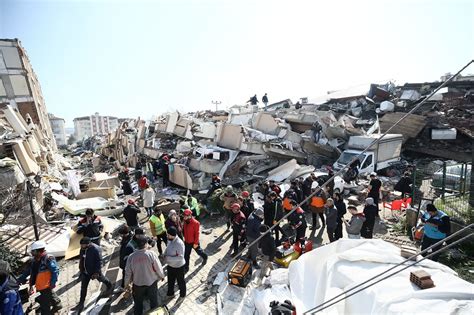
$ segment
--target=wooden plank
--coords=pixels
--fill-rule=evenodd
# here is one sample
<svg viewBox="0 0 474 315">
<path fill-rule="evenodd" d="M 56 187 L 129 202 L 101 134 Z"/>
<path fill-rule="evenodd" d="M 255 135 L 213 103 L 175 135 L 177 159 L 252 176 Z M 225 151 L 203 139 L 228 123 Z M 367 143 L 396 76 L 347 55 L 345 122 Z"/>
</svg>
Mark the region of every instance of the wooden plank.
<svg viewBox="0 0 474 315">
<path fill-rule="evenodd" d="M 423 130 L 426 125 L 426 119 L 424 116 L 411 114 L 401 122 L 390 131 L 390 133 L 402 134 L 404 138 L 404 142 L 410 138 L 414 138 L 417 137 L 419 133 Z M 395 123 L 402 117 L 406 114 L 404 113 L 387 113 L 379 120 L 381 132 L 385 132 Z"/>
</svg>

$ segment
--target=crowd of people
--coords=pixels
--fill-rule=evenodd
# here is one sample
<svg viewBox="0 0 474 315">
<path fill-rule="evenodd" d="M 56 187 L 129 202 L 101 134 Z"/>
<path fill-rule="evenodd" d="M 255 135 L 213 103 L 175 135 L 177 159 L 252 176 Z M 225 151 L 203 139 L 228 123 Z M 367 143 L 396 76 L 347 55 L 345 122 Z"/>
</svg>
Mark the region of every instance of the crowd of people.
<svg viewBox="0 0 474 315">
<path fill-rule="evenodd" d="M 134 198 L 130 198 L 123 212 L 126 223 L 119 230 L 120 239 L 119 264 L 122 274 L 121 285 L 114 290 L 114 284 L 102 272 L 103 265 L 101 243 L 104 228 L 100 217 L 91 209 L 87 209 L 84 217 L 79 220 L 75 228 L 76 232 L 82 235 L 79 267 L 81 286 L 80 300 L 75 309 L 78 313 L 84 309 L 90 281 L 96 280 L 104 284 L 107 288 L 103 295 L 107 296 L 115 292 L 128 292 L 133 298 L 135 314 L 143 314 L 143 304 L 146 299 L 152 309 L 159 306 L 158 283 L 167 277 L 167 295 L 172 298 L 175 294 L 175 283 L 178 285 L 180 300 L 186 296 L 186 285 L 185 276 L 189 269 L 190 256 L 193 251 L 200 257 L 202 266 L 207 263 L 208 256 L 200 245 L 200 206 L 198 200 L 190 194 L 181 199 L 179 209 L 171 210 L 165 215 L 155 201 L 155 190 L 145 174 L 138 178 L 143 211 Z M 266 181 L 260 184 L 251 192 L 247 190 L 239 191 L 231 186 L 222 187 L 220 178 L 214 174 L 206 200 L 217 194 L 224 214 L 227 228 L 232 233 L 231 256 L 239 255 L 248 244 L 247 256 L 255 268 L 265 270 L 272 267 L 278 245 L 284 242 L 297 243 L 302 249 L 307 241 L 307 230 L 325 229 L 330 243 L 343 237 L 345 228 L 348 239 L 373 238 L 374 226 L 379 213 L 380 192 L 382 185 L 376 174 L 372 172 L 364 206 L 359 208 L 346 204 L 342 194 L 334 191 L 334 184 L 330 182 L 320 190 L 321 179 L 312 174 L 303 179 L 296 179 L 290 183 L 290 188 L 285 191 L 274 181 Z M 62 308 L 61 302 L 55 292 L 59 271 L 55 258 L 46 252 L 46 244 L 42 241 L 36 241 L 31 246 L 32 262 L 17 283 L 26 283 L 28 276 L 31 294 L 35 290 L 41 293 L 37 299 L 43 314 L 52 314 Z M 422 219 L 425 225 L 425 234 L 422 245 L 423 250 L 447 237 L 449 233 L 449 217 L 430 203 Z M 0 300 L 7 298 L 10 303 L 4 303 L 3 308 L 21 309 L 21 301 L 14 295 L 17 282 L 12 280 L 9 269 L 0 260 Z M 150 235 L 138 219 L 141 212 L 145 212 Z M 263 202 L 262 208 L 254 205 L 254 193 L 259 193 Z M 259 247 L 264 257 L 258 263 Z M 311 217 L 312 225 L 307 224 L 307 215 Z M 286 220 L 278 222 L 291 211 Z M 165 264 L 167 269 L 166 277 L 163 268 Z M 351 218 L 345 219 L 347 211 Z M 147 174 L 153 174 L 152 167 Z M 125 174 L 122 180 L 127 181 Z M 324 180 L 331 178 L 330 174 Z"/>
</svg>

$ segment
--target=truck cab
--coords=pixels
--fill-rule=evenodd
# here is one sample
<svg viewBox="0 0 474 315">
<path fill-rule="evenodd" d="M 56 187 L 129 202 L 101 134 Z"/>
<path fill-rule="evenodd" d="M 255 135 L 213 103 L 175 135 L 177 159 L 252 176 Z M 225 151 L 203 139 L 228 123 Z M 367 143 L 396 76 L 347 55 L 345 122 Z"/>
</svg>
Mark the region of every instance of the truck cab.
<svg viewBox="0 0 474 315">
<path fill-rule="evenodd" d="M 350 149 L 342 152 L 341 156 L 339 158 L 334 164 L 333 166 L 335 170 L 339 170 L 343 168 L 347 164 L 351 162 L 354 157 L 358 156 L 361 162 L 361 166 L 359 169 L 359 174 L 368 174 L 375 171 L 375 165 L 374 152 L 370 151 L 365 152 L 363 155 L 359 156 L 361 154 L 362 150 L 350 150 Z"/>
</svg>

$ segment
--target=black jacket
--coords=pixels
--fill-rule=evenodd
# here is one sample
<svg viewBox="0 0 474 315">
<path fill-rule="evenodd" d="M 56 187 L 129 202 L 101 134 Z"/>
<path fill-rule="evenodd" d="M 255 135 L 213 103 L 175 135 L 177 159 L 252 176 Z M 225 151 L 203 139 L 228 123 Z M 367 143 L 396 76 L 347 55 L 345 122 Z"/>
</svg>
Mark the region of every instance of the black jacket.
<svg viewBox="0 0 474 315">
<path fill-rule="evenodd" d="M 121 241 L 120 247 L 119 266 L 121 269 L 125 269 L 126 264 L 126 260 L 131 253 L 133 253 L 133 248 L 130 247 L 129 243 L 133 236 L 133 234 L 129 233 L 127 237 L 123 238 Z"/>
<path fill-rule="evenodd" d="M 275 256 L 276 250 L 275 240 L 271 234 L 271 232 L 270 232 L 266 234 L 265 234 L 260 241 L 260 245 L 263 254 L 269 256 L 269 260 L 272 262 Z"/>
<path fill-rule="evenodd" d="M 140 209 L 135 205 L 127 205 L 124 210 L 123 213 L 123 214 L 128 226 L 133 227 L 139 226 L 138 225 L 138 214 L 140 213 Z"/>
<path fill-rule="evenodd" d="M 90 243 L 90 246 L 85 249 L 81 249 L 80 254 L 80 271 L 81 271 L 89 275 L 92 275 L 101 272 L 102 262 L 102 251 L 100 247 L 93 243 Z"/>
<path fill-rule="evenodd" d="M 343 217 L 346 213 L 346 206 L 343 200 L 338 200 L 337 202 L 336 200 L 334 204 L 337 210 L 337 218 L 338 222 L 343 222 L 341 221 Z"/>
</svg>

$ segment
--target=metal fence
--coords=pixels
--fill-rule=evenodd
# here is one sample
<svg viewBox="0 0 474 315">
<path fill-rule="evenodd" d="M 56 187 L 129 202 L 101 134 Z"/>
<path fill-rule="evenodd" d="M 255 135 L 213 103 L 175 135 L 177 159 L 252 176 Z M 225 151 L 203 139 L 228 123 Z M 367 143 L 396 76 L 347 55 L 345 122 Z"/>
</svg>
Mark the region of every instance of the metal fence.
<svg viewBox="0 0 474 315">
<path fill-rule="evenodd" d="M 424 198 L 431 199 L 437 208 L 448 214 L 452 220 L 464 225 L 466 225 L 474 222 L 474 203 L 471 184 L 472 180 L 471 175 L 472 165 L 469 163 L 454 163 L 440 162 L 437 168 L 432 165 L 422 164 L 416 165 L 415 170 L 412 174 L 413 176 L 413 196 L 415 201 Z"/>
</svg>

